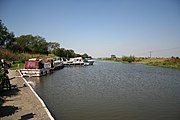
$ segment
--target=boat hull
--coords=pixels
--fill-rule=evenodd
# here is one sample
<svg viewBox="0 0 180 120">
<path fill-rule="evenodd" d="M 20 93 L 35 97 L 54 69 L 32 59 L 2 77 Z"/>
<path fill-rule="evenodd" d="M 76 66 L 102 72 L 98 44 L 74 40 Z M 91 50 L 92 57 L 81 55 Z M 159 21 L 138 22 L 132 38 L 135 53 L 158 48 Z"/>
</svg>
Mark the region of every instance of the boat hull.
<svg viewBox="0 0 180 120">
<path fill-rule="evenodd" d="M 47 70 L 45 69 L 21 69 L 20 72 L 22 75 L 22 76 L 26 77 L 30 77 L 30 76 L 34 77 L 38 77 L 43 76 L 47 74 Z"/>
<path fill-rule="evenodd" d="M 54 65 L 54 70 L 58 70 L 64 68 L 64 64 L 61 62 L 55 62 Z"/>
<path fill-rule="evenodd" d="M 83 63 L 63 63 L 65 67 L 66 66 L 80 66 L 85 64 Z"/>
<path fill-rule="evenodd" d="M 89 65 L 93 65 L 95 61 L 93 60 L 88 60 Z"/>
</svg>

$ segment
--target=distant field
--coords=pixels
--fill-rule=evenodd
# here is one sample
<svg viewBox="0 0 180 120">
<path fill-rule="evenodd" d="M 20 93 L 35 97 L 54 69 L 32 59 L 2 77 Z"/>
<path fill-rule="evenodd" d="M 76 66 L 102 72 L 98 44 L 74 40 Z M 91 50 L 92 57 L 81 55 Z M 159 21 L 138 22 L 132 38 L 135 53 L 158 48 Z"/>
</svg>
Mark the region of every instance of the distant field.
<svg viewBox="0 0 180 120">
<path fill-rule="evenodd" d="M 178 58 L 153 58 L 155 59 L 143 60 L 139 63 L 142 63 L 148 65 L 157 66 L 161 67 L 170 68 L 180 69 L 180 59 Z"/>
<path fill-rule="evenodd" d="M 171 68 L 180 69 L 180 59 L 179 57 L 165 58 L 139 58 L 135 57 L 135 60 L 130 63 L 140 64 L 144 64 L 147 65 L 156 66 L 168 68 Z M 129 62 L 121 60 L 123 59 L 121 58 L 100 58 L 100 60 L 108 60 L 118 62 L 122 62 L 129 63 Z"/>
</svg>

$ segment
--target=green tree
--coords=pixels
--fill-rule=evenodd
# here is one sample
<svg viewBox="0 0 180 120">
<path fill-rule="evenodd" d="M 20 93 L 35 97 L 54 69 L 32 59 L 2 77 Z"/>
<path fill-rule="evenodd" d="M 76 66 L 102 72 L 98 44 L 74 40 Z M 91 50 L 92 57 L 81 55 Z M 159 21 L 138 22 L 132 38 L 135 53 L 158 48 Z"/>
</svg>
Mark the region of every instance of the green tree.
<svg viewBox="0 0 180 120">
<path fill-rule="evenodd" d="M 69 49 L 71 50 L 67 50 L 63 48 L 58 48 L 54 50 L 53 49 L 52 53 L 60 57 L 67 58 L 80 57 L 84 56 L 83 57 L 83 58 L 87 58 L 89 56 L 87 54 L 79 55 L 81 54 L 77 54 L 73 51 L 75 50 Z"/>
<path fill-rule="evenodd" d="M 13 32 L 9 32 L 9 31 L 6 26 L 2 23 L 2 20 L 0 20 L 0 47 L 1 47 L 5 48 L 10 49 L 11 46 L 14 41 L 14 33 Z"/>
<path fill-rule="evenodd" d="M 84 53 L 82 56 L 83 59 L 88 58 L 88 54 Z"/>
<path fill-rule="evenodd" d="M 27 53 L 31 53 L 33 48 L 34 37 L 31 35 L 21 35 L 20 37 L 16 37 L 15 40 L 14 44 L 13 42 L 12 50 L 15 52 L 23 53 L 22 52 L 24 53 L 27 52 Z"/>
<path fill-rule="evenodd" d="M 60 48 L 60 44 L 56 42 L 49 42 L 48 45 L 48 51 L 51 52 L 59 48 Z"/>
<path fill-rule="evenodd" d="M 75 57 L 81 57 L 81 55 L 79 54 L 75 54 Z"/>
<path fill-rule="evenodd" d="M 66 56 L 65 53 L 66 55 L 65 50 L 64 48 L 58 48 L 52 51 L 56 56 L 62 57 L 65 57 Z"/>
<path fill-rule="evenodd" d="M 23 35 L 21 36 L 16 38 L 14 44 L 13 42 L 12 50 L 15 52 L 26 53 L 24 52 L 29 53 L 33 53 L 46 54 L 48 50 L 48 44 L 45 39 L 45 38 L 40 37 L 42 36 L 25 35 Z"/>
<path fill-rule="evenodd" d="M 67 53 L 68 58 L 71 58 L 75 57 L 75 53 L 74 50 L 66 50 L 66 55 Z"/>
<path fill-rule="evenodd" d="M 122 61 L 131 63 L 135 61 L 135 57 L 133 56 L 123 56 L 122 59 Z"/>
<path fill-rule="evenodd" d="M 32 52 L 35 53 L 46 54 L 48 50 L 48 44 L 45 39 L 45 38 L 40 37 L 42 36 L 35 36 L 34 39 L 34 44 L 32 50 L 33 48 Z"/>
</svg>

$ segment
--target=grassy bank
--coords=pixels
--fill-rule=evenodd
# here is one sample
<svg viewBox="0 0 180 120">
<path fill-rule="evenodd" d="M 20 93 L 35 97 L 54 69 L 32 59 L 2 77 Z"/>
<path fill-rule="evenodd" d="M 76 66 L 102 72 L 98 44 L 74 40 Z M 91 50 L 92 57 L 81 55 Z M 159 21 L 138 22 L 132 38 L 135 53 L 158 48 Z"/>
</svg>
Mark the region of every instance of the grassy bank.
<svg viewBox="0 0 180 120">
<path fill-rule="evenodd" d="M 149 65 L 153 66 L 157 66 L 167 68 L 171 68 L 180 69 L 180 58 L 176 57 L 168 58 L 139 58 L 135 57 L 135 60 L 131 61 L 133 62 L 128 62 L 128 58 L 127 60 L 123 60 L 123 58 L 100 58 L 100 60 L 106 60 L 118 62 L 128 63 L 141 64 Z"/>
<path fill-rule="evenodd" d="M 172 58 L 164 58 L 166 59 L 162 59 L 158 60 L 159 59 L 155 60 L 152 60 L 148 62 L 144 63 L 144 64 L 153 66 L 157 66 L 167 68 L 171 68 L 180 69 L 180 59 Z"/>
<path fill-rule="evenodd" d="M 13 64 L 12 64 L 10 69 L 14 70 L 24 68 L 24 65 L 25 61 L 31 58 L 35 58 L 42 59 L 51 58 L 58 57 L 53 54 L 49 54 L 47 57 L 47 55 L 37 54 L 30 54 L 24 53 L 19 55 L 22 57 L 20 57 L 13 62 Z"/>
<path fill-rule="evenodd" d="M 117 62 L 122 62 L 122 58 L 97 58 L 100 60 L 104 60 Z"/>
<path fill-rule="evenodd" d="M 24 62 L 29 59 L 32 58 L 37 58 L 42 59 L 49 58 L 58 57 L 53 54 L 48 54 L 48 56 L 43 54 L 37 54 L 21 53 L 14 53 L 6 49 L 0 48 L 0 59 L 4 59 L 9 62 L 13 63 L 12 64 L 10 69 L 14 69 L 12 70 L 23 68 L 24 66 Z"/>
<path fill-rule="evenodd" d="M 47 55 L 37 54 L 33 54 L 23 53 L 18 56 L 21 56 L 17 58 L 19 59 L 16 59 L 13 63 L 11 67 L 11 69 L 15 70 L 16 69 L 20 69 L 24 67 L 24 65 L 25 61 L 31 58 L 35 58 L 42 59 L 51 58 L 58 57 L 53 54 L 49 54 L 47 57 Z"/>
</svg>

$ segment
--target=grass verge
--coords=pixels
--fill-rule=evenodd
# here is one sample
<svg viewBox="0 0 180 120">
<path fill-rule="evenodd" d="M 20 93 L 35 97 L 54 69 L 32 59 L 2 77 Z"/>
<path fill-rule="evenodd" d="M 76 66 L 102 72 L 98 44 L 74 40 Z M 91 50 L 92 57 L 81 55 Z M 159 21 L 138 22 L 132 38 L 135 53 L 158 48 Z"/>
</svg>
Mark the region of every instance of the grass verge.
<svg viewBox="0 0 180 120">
<path fill-rule="evenodd" d="M 136 56 L 135 61 L 134 61 L 131 63 L 138 64 L 143 64 L 152 66 L 156 66 L 165 68 L 169 68 L 180 69 L 180 58 L 176 57 L 175 59 L 175 57 L 167 58 L 137 58 Z M 125 61 L 124 62 L 122 58 L 100 58 L 100 60 L 107 60 L 112 61 L 125 63 L 128 64 L 126 63 L 130 63 L 132 62 Z"/>
</svg>

